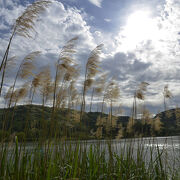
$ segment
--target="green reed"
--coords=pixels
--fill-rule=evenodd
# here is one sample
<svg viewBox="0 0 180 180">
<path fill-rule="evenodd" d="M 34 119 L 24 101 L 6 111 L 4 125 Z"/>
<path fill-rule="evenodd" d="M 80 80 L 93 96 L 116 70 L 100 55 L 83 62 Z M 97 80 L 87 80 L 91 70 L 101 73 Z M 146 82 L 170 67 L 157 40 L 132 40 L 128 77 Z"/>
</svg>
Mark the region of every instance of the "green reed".
<svg viewBox="0 0 180 180">
<path fill-rule="evenodd" d="M 57 179 L 86 179 L 90 180 L 101 179 L 119 179 L 126 180 L 132 179 L 141 180 L 149 180 L 154 179 L 161 180 L 171 179 L 178 180 L 180 177 L 179 171 L 180 166 L 172 169 L 167 163 L 165 167 L 163 156 L 164 157 L 166 150 L 160 150 L 157 144 L 157 148 L 148 147 L 148 152 L 142 142 L 138 144 L 137 150 L 134 150 L 134 143 L 133 141 L 129 143 L 121 145 L 110 141 L 103 142 L 99 141 L 88 143 L 88 141 L 63 141 L 59 142 L 57 141 L 42 143 L 36 143 L 29 145 L 25 143 L 19 144 L 17 137 L 14 143 L 9 143 L 1 145 L 0 160 L 0 179 L 26 180 Z M 149 152 L 149 160 L 145 159 Z"/>
</svg>

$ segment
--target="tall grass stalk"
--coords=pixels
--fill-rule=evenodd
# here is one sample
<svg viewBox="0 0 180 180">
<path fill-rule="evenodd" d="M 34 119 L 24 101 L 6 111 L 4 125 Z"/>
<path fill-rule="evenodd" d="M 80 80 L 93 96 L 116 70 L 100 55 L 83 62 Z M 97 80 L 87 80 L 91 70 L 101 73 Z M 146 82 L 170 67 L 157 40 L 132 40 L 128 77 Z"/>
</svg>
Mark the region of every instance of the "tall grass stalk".
<svg viewBox="0 0 180 180">
<path fill-rule="evenodd" d="M 18 142 L 17 137 L 15 143 L 7 145 L 2 149 L 1 147 L 0 166 L 0 178 L 5 179 L 56 179 L 92 179 L 90 180 L 99 179 L 131 179 L 144 180 L 161 179 L 165 180 L 171 179 L 175 180 L 180 178 L 178 173 L 180 166 L 176 166 L 173 170 L 167 163 L 165 168 L 164 160 L 165 150 L 161 150 L 159 146 L 153 147 L 144 147 L 145 142 L 142 138 L 139 142 L 131 140 L 116 141 L 98 142 L 91 144 L 87 142 L 70 141 L 45 143 L 40 145 L 33 144 L 28 150 L 28 146 L 24 146 Z"/>
<path fill-rule="evenodd" d="M 92 50 L 87 61 L 85 69 L 84 79 L 82 93 L 82 100 L 80 114 L 80 122 L 82 122 L 83 116 L 83 112 L 85 112 L 86 102 L 85 104 L 86 94 L 88 89 L 91 88 L 92 84 L 94 80 L 93 78 L 94 78 L 99 71 L 99 69 L 100 59 L 99 61 L 101 51 L 103 44 L 98 45 L 94 50 Z"/>
<path fill-rule="evenodd" d="M 43 0 L 41 1 L 37 1 L 28 6 L 21 16 L 19 16 L 13 26 L 12 35 L 11 33 L 10 39 L 1 63 L 0 67 L 0 71 L 2 74 L 0 88 L 0 96 L 1 96 L 4 80 L 6 69 L 8 58 L 9 53 L 11 44 L 14 37 L 16 35 L 22 36 L 26 38 L 31 38 L 31 31 L 35 31 L 34 26 L 35 28 L 35 21 L 38 17 L 40 13 L 44 12 L 47 7 L 50 3 L 51 2 L 47 0 Z"/>
</svg>

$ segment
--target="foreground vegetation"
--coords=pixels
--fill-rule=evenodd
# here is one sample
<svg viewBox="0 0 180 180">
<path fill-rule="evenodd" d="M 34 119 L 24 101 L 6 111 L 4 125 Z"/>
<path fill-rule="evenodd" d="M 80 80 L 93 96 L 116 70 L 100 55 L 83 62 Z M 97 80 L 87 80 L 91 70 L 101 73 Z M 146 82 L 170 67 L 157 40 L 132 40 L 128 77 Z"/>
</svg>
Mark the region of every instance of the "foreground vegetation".
<svg viewBox="0 0 180 180">
<path fill-rule="evenodd" d="M 116 180 L 114 179 L 125 180 L 133 179 L 138 180 L 169 180 L 167 179 L 178 180 L 180 176 L 179 172 L 180 168 L 180 159 L 172 156 L 168 157 L 168 155 L 165 148 L 161 150 L 158 146 L 154 148 L 154 147 L 145 148 L 143 141 L 126 143 L 121 145 L 109 141 L 105 142 L 88 143 L 87 141 L 81 142 L 75 141 L 77 142 L 65 141 L 57 142 L 55 141 L 42 144 L 34 144 L 30 146 L 23 144 L 18 144 L 18 141 L 16 137 L 16 144 L 7 144 L 1 147 L 0 160 L 0 178 L 3 179 L 23 180 L 62 179 L 86 179 L 90 180 L 101 179 Z M 170 158 L 171 162 L 166 161 Z"/>
</svg>

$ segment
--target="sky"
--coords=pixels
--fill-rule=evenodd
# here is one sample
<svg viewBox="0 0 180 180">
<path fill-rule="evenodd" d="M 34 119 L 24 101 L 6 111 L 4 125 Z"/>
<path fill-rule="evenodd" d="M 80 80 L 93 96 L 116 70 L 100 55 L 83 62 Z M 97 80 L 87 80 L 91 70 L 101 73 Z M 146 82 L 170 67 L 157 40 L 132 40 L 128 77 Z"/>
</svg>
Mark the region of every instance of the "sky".
<svg viewBox="0 0 180 180">
<path fill-rule="evenodd" d="M 145 95 L 145 104 L 152 114 L 163 110 L 163 89 L 166 84 L 174 96 L 168 102 L 168 108 L 174 108 L 180 105 L 180 1 L 178 0 L 82 0 L 53 0 L 50 6 L 38 19 L 35 26 L 36 33 L 32 33 L 32 39 L 26 39 L 17 35 L 13 40 L 10 52 L 10 56 L 18 56 L 17 61 L 21 61 L 25 55 L 33 51 L 42 51 L 41 59 L 36 63 L 40 66 L 48 64 L 54 64 L 58 57 L 60 50 L 66 42 L 75 36 L 79 37 L 76 57 L 78 62 L 84 67 L 90 52 L 99 44 L 104 43 L 101 58 L 101 64 L 104 72 L 109 72 L 110 76 L 115 77 L 120 87 L 120 92 L 121 96 L 119 102 L 124 110 L 124 114 L 129 114 L 133 101 L 133 95 L 139 84 L 143 81 L 150 83 Z M 5 50 L 11 33 L 11 28 L 17 17 L 20 16 L 25 9 L 34 0 L 0 0 L 0 58 L 1 60 Z M 12 73 L 9 73 L 6 78 L 9 79 L 5 85 L 6 90 L 14 77 Z M 139 105 L 144 102 L 138 101 Z M 3 103 L 3 98 L 0 102 Z"/>
</svg>

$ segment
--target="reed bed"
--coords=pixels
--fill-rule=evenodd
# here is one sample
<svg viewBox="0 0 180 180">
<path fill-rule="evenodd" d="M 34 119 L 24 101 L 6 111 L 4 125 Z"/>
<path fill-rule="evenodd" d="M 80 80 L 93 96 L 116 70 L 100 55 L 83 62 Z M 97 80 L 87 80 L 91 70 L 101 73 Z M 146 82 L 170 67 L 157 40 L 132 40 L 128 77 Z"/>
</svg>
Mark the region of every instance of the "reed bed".
<svg viewBox="0 0 180 180">
<path fill-rule="evenodd" d="M 90 141 L 92 142 L 84 141 L 55 141 L 47 142 L 43 144 L 35 143 L 30 145 L 22 143 L 19 145 L 17 137 L 15 143 L 8 143 L 1 146 L 0 167 L 0 179 L 19 179 L 28 180 L 35 179 L 33 180 L 49 179 L 93 179 L 122 179 L 151 180 L 156 179 L 165 180 L 171 179 L 175 180 L 180 178 L 179 170 L 180 166 L 176 166 L 176 169 L 168 162 L 165 163 L 164 157 L 169 158 L 165 148 L 161 149 L 158 145 L 155 147 L 145 147 L 143 138 L 138 141 L 132 140 L 124 140 L 120 143 L 119 141 Z M 176 159 L 177 163 L 180 165 L 180 159 Z"/>
</svg>

